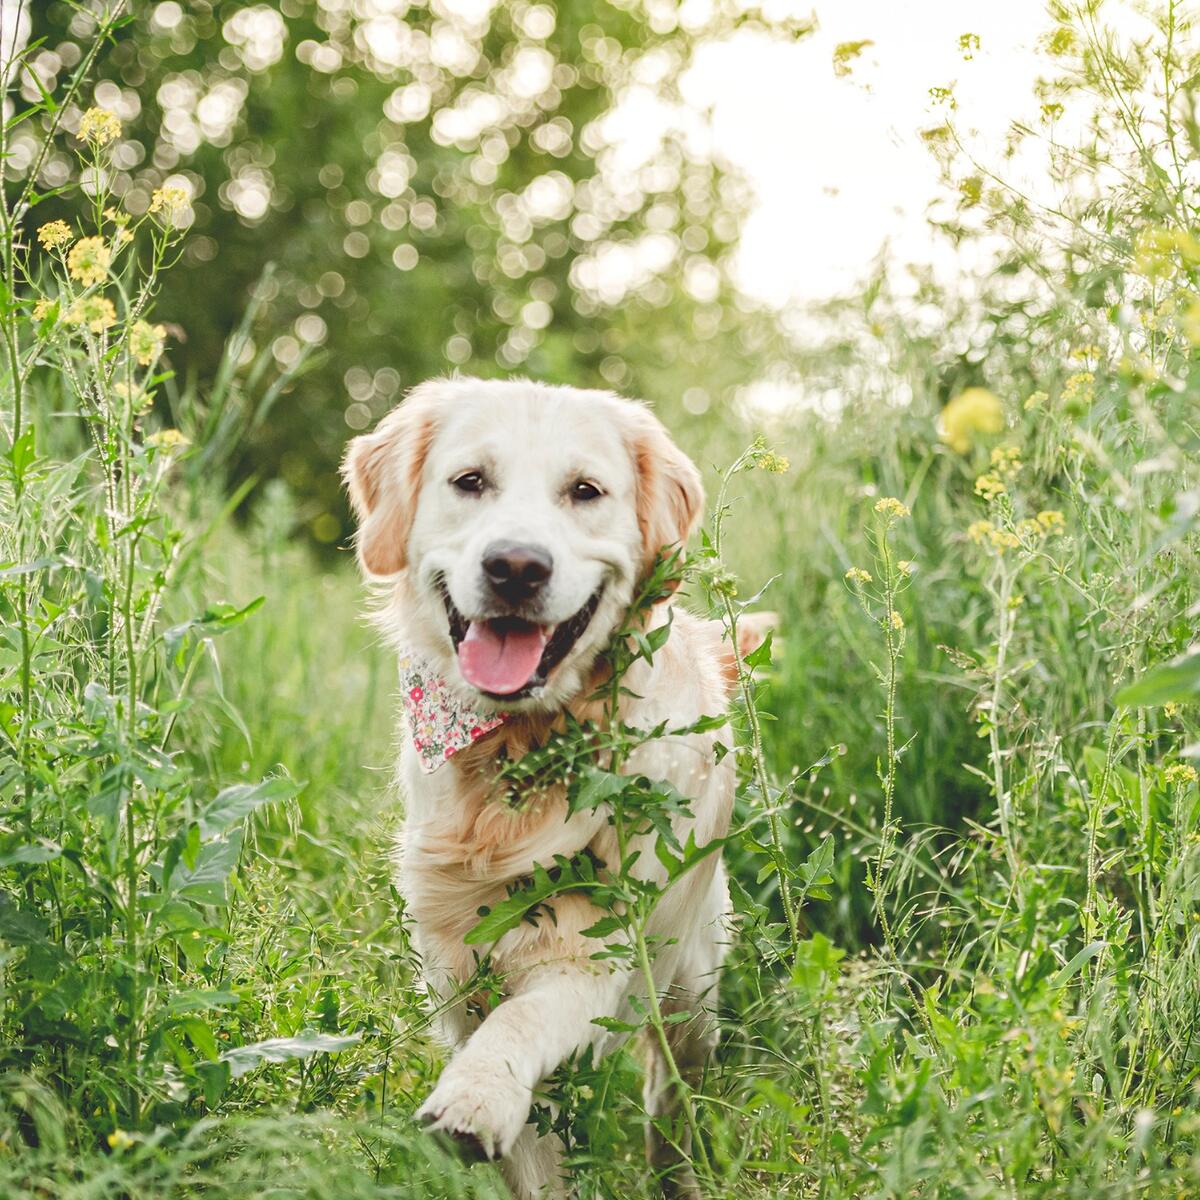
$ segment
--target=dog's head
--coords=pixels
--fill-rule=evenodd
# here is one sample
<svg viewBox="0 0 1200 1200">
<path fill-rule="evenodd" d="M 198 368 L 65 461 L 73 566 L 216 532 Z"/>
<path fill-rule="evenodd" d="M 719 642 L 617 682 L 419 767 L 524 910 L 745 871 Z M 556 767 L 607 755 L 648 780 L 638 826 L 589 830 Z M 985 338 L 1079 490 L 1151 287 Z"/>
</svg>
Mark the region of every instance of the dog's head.
<svg viewBox="0 0 1200 1200">
<path fill-rule="evenodd" d="M 607 393 L 521 382 L 454 379 L 420 385 L 369 434 L 352 440 L 342 469 L 359 523 L 358 559 L 368 577 L 402 582 L 404 632 L 447 680 L 464 686 L 504 709 L 552 709 L 575 696 L 630 605 L 637 585 L 663 548 L 685 543 L 702 509 L 703 494 L 697 470 L 645 406 Z"/>
</svg>

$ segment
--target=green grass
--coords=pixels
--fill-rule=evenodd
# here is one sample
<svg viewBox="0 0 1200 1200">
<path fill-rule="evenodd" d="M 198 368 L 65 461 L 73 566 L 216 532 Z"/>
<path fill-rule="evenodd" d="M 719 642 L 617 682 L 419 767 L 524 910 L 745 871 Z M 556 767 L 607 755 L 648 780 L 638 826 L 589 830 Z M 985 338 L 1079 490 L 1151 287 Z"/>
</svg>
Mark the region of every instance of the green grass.
<svg viewBox="0 0 1200 1200">
<path fill-rule="evenodd" d="M 1175 1197 L 1200 1189 L 1200 658 L 1196 656 L 1200 383 L 1200 199 L 1182 166 L 1200 139 L 1188 114 L 1197 64 L 1171 35 L 1172 8 L 1155 43 L 1121 58 L 1084 11 L 1062 53 L 1064 89 L 1110 117 L 1102 148 L 1073 167 L 1080 200 L 1037 213 L 955 150 L 951 126 L 933 138 L 964 198 L 950 234 L 1000 236 L 1005 260 L 973 314 L 940 293 L 941 329 L 915 334 L 883 282 L 833 310 L 843 340 L 796 371 L 840 377 L 848 390 L 882 359 L 914 399 L 900 409 L 857 395 L 836 423 L 795 415 L 771 437 L 791 471 L 738 471 L 723 512 L 721 559 L 701 553 L 691 603 L 719 612 L 770 584 L 757 605 L 781 612 L 780 636 L 738 705 L 741 835 L 727 849 L 739 926 L 721 998 L 722 1044 L 693 1100 L 706 1132 L 706 1190 L 715 1197 Z M 16 1197 L 500 1197 L 497 1173 L 447 1159 L 411 1122 L 439 1069 L 388 855 L 404 802 L 393 790 L 394 667 L 368 628 L 349 553 L 317 558 L 296 536 L 305 507 L 278 482 L 230 499 L 223 477 L 229 447 L 296 379 L 268 383 L 235 343 L 212 389 L 175 388 L 130 342 L 179 234 L 163 222 L 138 225 L 143 266 L 121 259 L 101 286 L 114 298 L 113 326 L 93 334 L 64 318 L 95 286 L 28 252 L 8 196 L 3 213 L 5 355 L 0 554 L 0 1195 Z M 602 1063 L 569 1063 L 549 1086 L 571 1124 L 571 1155 L 582 1196 L 650 1197 L 636 1056 L 625 1051 Z M 731 415 L 694 423 L 677 414 L 678 437 L 704 465 L 734 462 L 750 436 Z M 990 390 L 959 425 L 947 403 L 973 385 Z M 178 449 L 152 437 L 169 415 L 194 443 Z M 781 908 L 781 880 L 796 900 L 794 935 Z M 1125 171 L 1123 188 L 1097 186 L 1111 162 Z M 761 717 L 763 761 L 756 764 L 750 714 Z M 130 399 L 130 385 L 157 393 L 148 412 Z M 35 320 L 35 297 L 58 306 Z"/>
</svg>

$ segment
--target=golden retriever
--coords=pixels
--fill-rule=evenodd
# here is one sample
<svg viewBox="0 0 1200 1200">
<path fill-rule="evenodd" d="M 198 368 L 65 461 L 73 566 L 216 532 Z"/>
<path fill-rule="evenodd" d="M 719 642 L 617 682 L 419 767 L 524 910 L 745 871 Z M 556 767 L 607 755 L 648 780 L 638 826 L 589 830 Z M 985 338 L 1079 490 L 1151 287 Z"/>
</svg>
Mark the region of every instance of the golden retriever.
<svg viewBox="0 0 1200 1200">
<path fill-rule="evenodd" d="M 500 1165 L 517 1198 L 564 1196 L 560 1141 L 529 1124 L 535 1090 L 566 1058 L 589 1047 L 603 1055 L 623 1039 L 594 1019 L 638 1023 L 646 978 L 624 958 L 596 958 L 604 943 L 583 933 L 603 915 L 579 892 L 559 894 L 536 923 L 523 922 L 487 948 L 504 996 L 484 1014 L 465 992 L 478 964 L 476 949 L 463 943 L 482 906 L 493 906 L 538 865 L 589 850 L 601 864 L 620 861 L 606 809 L 568 813 L 564 788 L 551 787 L 520 803 L 496 795 L 495 770 L 544 740 L 564 713 L 595 719 L 598 658 L 626 617 L 637 587 L 664 548 L 685 544 L 703 509 L 699 472 L 645 406 L 608 393 L 524 382 L 453 378 L 421 384 L 371 432 L 350 442 L 343 472 L 359 523 L 356 552 L 365 575 L 382 585 L 377 623 L 404 658 L 410 710 L 398 770 L 407 813 L 398 853 L 398 878 L 449 1062 L 418 1116 Z M 655 988 L 667 1010 L 693 1014 L 668 1025 L 671 1050 L 684 1079 L 695 1079 L 716 1039 L 712 1011 L 727 935 L 728 893 L 720 855 L 712 854 L 676 881 L 652 912 Z M 627 674 L 619 718 L 635 728 L 682 727 L 726 708 L 732 659 L 718 626 L 664 602 L 645 617 L 648 629 L 673 619 L 666 646 Z M 713 748 L 728 732 L 718 729 L 650 741 L 635 749 L 622 770 L 670 782 L 691 801 L 692 818 L 677 818 L 676 836 L 702 844 L 727 832 L 735 786 L 732 756 L 719 759 Z M 651 1046 L 645 1087 L 649 1158 L 671 1195 L 696 1195 L 687 1130 L 670 1130 L 680 1104 L 660 1054 Z M 667 878 L 647 836 L 632 871 L 661 885 Z M 420 710 L 436 692 L 434 715 Z"/>
</svg>

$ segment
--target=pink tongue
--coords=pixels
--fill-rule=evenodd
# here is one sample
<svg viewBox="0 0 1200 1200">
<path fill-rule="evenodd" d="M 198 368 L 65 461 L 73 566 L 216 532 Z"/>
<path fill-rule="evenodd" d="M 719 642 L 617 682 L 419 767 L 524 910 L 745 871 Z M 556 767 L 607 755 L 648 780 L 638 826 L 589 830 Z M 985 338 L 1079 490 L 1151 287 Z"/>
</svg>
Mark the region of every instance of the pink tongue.
<svg viewBox="0 0 1200 1200">
<path fill-rule="evenodd" d="M 499 695 L 508 695 L 522 689 L 535 674 L 548 638 L 548 629 L 537 624 L 523 624 L 512 629 L 501 626 L 499 630 L 491 622 L 473 621 L 458 648 L 458 661 L 463 677 L 472 685 L 483 691 Z"/>
</svg>

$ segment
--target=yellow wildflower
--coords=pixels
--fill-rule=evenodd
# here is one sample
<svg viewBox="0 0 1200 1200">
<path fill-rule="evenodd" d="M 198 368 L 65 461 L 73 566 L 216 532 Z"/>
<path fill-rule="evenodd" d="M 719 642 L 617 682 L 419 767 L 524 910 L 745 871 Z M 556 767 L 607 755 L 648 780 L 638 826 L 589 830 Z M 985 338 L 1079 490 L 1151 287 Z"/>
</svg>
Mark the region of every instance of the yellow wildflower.
<svg viewBox="0 0 1200 1200">
<path fill-rule="evenodd" d="M 126 228 L 120 227 L 114 236 L 114 246 L 119 249 L 132 240 L 133 234 Z"/>
<path fill-rule="evenodd" d="M 142 319 L 133 324 L 129 339 L 130 351 L 139 364 L 147 367 L 161 354 L 166 333 L 165 328 L 161 325 L 151 325 Z"/>
<path fill-rule="evenodd" d="M 1175 266 L 1171 258 L 1172 252 L 1175 248 L 1175 240 L 1169 230 L 1157 227 L 1146 227 L 1135 237 L 1133 249 L 1134 268 L 1140 274 L 1152 279 L 1169 277 L 1175 272 Z"/>
<path fill-rule="evenodd" d="M 1076 45 L 1076 36 L 1074 31 L 1070 26 L 1064 25 L 1058 27 L 1044 38 L 1046 48 L 1049 54 L 1056 56 L 1062 56 L 1072 51 Z"/>
<path fill-rule="evenodd" d="M 134 415 L 139 415 L 149 410 L 152 404 L 153 394 L 135 386 L 131 387 L 126 383 L 122 381 L 114 384 L 113 389 L 114 395 L 123 402 L 129 402 Z"/>
<path fill-rule="evenodd" d="M 980 475 L 976 480 L 974 488 L 976 494 L 986 500 L 990 501 L 1007 491 L 1004 483 L 998 476 L 990 474 Z"/>
<path fill-rule="evenodd" d="M 169 428 L 157 432 L 146 438 L 146 444 L 157 449 L 170 450 L 181 448 L 190 444 L 190 440 L 176 428 Z"/>
<path fill-rule="evenodd" d="M 857 567 L 853 567 L 846 571 L 844 577 L 847 582 L 857 585 L 864 585 L 873 582 L 871 574 L 865 570 Z"/>
<path fill-rule="evenodd" d="M 56 302 L 48 298 L 41 298 L 36 302 L 32 311 L 32 316 L 35 321 L 43 321 L 50 315 L 55 306 Z"/>
<path fill-rule="evenodd" d="M 966 532 L 969 539 L 974 543 L 979 544 L 988 539 L 994 531 L 994 526 L 990 521 L 984 520 L 978 520 L 971 523 Z"/>
<path fill-rule="evenodd" d="M 898 499 L 893 497 L 885 497 L 876 502 L 874 509 L 876 513 L 892 518 L 904 518 L 910 516 L 910 509 Z"/>
<path fill-rule="evenodd" d="M 1178 317 L 1178 324 L 1188 342 L 1193 346 L 1200 346 L 1200 298 L 1192 298 L 1182 310 Z"/>
<path fill-rule="evenodd" d="M 1197 782 L 1199 777 L 1196 769 L 1189 764 L 1177 763 L 1167 767 L 1164 772 L 1164 779 L 1169 784 L 1184 787 Z"/>
<path fill-rule="evenodd" d="M 1021 607 L 1025 601 L 1024 595 L 1019 593 L 1013 593 L 1009 598 L 1007 602 L 1007 607 L 1010 611 L 1014 611 Z"/>
<path fill-rule="evenodd" d="M 107 1136 L 107 1142 L 111 1149 L 118 1150 L 124 1150 L 134 1146 L 134 1140 L 129 1133 L 121 1129 L 116 1129 Z"/>
<path fill-rule="evenodd" d="M 1121 374 L 1127 378 L 1133 377 L 1144 382 L 1152 382 L 1159 378 L 1159 373 L 1154 364 L 1142 356 L 1135 354 L 1133 356 L 1123 355 L 1118 362 L 1118 368 Z"/>
<path fill-rule="evenodd" d="M 1025 519 L 1018 522 L 1015 528 L 1015 531 L 1019 537 L 1029 539 L 1029 540 L 1040 538 L 1044 532 L 1043 527 L 1034 519 Z"/>
<path fill-rule="evenodd" d="M 1187 263 L 1194 266 L 1200 263 L 1200 241 L 1190 230 L 1177 230 L 1172 234 L 1175 247 Z"/>
<path fill-rule="evenodd" d="M 102 296 L 90 296 L 76 301 L 67 312 L 65 319 L 68 324 L 79 325 L 86 324 L 92 333 L 100 333 L 110 328 L 116 323 L 117 317 L 112 301 Z"/>
<path fill-rule="evenodd" d="M 66 222 L 61 220 L 55 220 L 42 225 L 37 232 L 37 238 L 45 250 L 54 250 L 64 245 L 72 239 L 72 231 Z"/>
<path fill-rule="evenodd" d="M 959 184 L 959 191 L 965 206 L 972 206 L 978 204 L 982 196 L 983 179 L 976 175 L 964 178 Z"/>
<path fill-rule="evenodd" d="M 990 461 L 997 475 L 1005 480 L 1009 480 L 1016 476 L 1022 466 L 1019 448 L 1012 446 L 1003 446 L 992 449 Z"/>
<path fill-rule="evenodd" d="M 1057 510 L 1043 510 L 1038 513 L 1035 519 L 1048 536 L 1060 532 L 1065 528 L 1065 519 L 1063 513 Z"/>
<path fill-rule="evenodd" d="M 988 535 L 991 545 L 1002 553 L 1006 550 L 1018 548 L 1021 542 L 1013 531 L 998 529 L 993 529 Z"/>
<path fill-rule="evenodd" d="M 150 210 L 151 214 L 160 214 L 168 220 L 172 220 L 189 204 L 189 198 L 187 192 L 178 187 L 170 186 L 156 189 L 152 194 Z"/>
<path fill-rule="evenodd" d="M 86 286 L 97 284 L 104 280 L 107 274 L 111 259 L 110 250 L 101 237 L 90 237 L 81 239 L 71 248 L 67 260 L 68 271 L 73 278 Z"/>
<path fill-rule="evenodd" d="M 852 72 L 852 64 L 862 53 L 865 48 L 874 45 L 873 41 L 865 39 L 840 43 L 834 47 L 832 58 L 833 71 L 836 76 L 842 78 L 850 76 Z"/>
<path fill-rule="evenodd" d="M 980 387 L 971 387 L 952 398 L 943 409 L 938 420 L 938 431 L 941 439 L 959 454 L 966 454 L 970 449 L 976 434 L 996 434 L 1004 429 L 1004 419 L 1002 406 L 998 397 L 988 389 Z"/>
<path fill-rule="evenodd" d="M 784 474 L 790 469 L 790 463 L 787 457 L 779 455 L 772 451 L 767 450 L 755 456 L 755 466 L 769 473 Z"/>
<path fill-rule="evenodd" d="M 1089 371 L 1074 373 L 1065 380 L 1062 389 L 1062 397 L 1064 401 L 1081 409 L 1090 406 L 1095 397 L 1095 375 Z"/>
<path fill-rule="evenodd" d="M 893 609 L 889 615 L 889 622 L 893 630 L 899 631 L 905 628 L 904 620 L 899 612 Z"/>
<path fill-rule="evenodd" d="M 1150 332 L 1157 332 L 1170 333 L 1174 332 L 1174 323 L 1177 317 L 1176 302 L 1170 297 L 1165 297 L 1151 310 L 1145 310 L 1139 313 L 1138 318 L 1139 322 L 1144 329 Z"/>
<path fill-rule="evenodd" d="M 1024 403 L 1024 410 L 1030 411 L 1043 405 L 1048 399 L 1047 392 L 1039 390 L 1032 393 L 1027 398 Z"/>
<path fill-rule="evenodd" d="M 914 563 L 909 560 L 899 560 L 897 563 L 897 568 L 900 573 L 905 576 L 911 576 L 914 569 Z"/>
<path fill-rule="evenodd" d="M 104 218 L 120 226 L 126 225 L 130 219 L 130 215 L 114 207 L 109 206 L 103 210 Z"/>
<path fill-rule="evenodd" d="M 112 111 L 94 107 L 87 110 L 81 118 L 78 133 L 80 140 L 87 141 L 98 147 L 106 145 L 121 135 L 121 124 L 119 119 Z"/>
<path fill-rule="evenodd" d="M 1164 704 L 1163 709 L 1164 715 L 1169 718 L 1177 716 L 1180 710 L 1179 703 L 1170 701 Z"/>
</svg>

